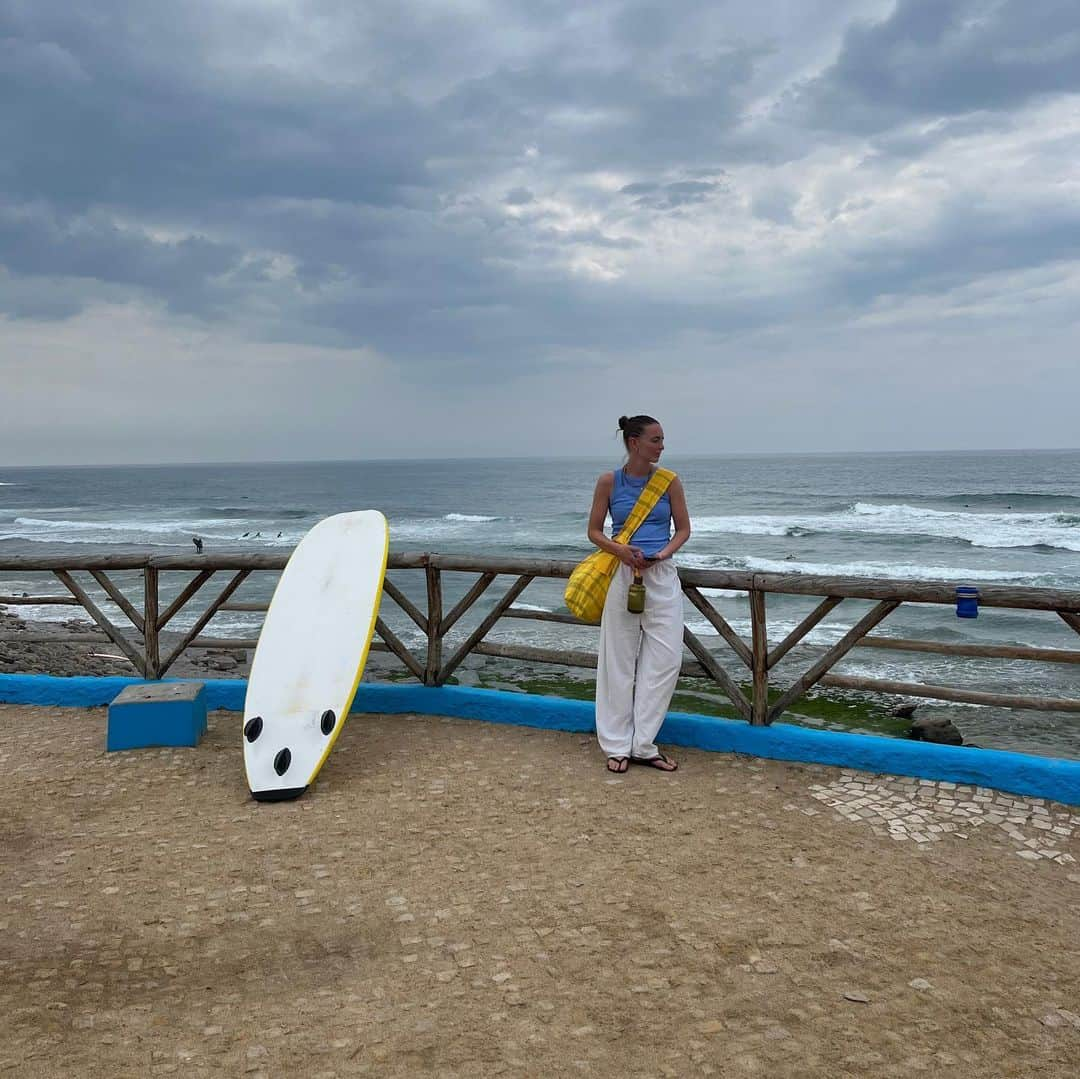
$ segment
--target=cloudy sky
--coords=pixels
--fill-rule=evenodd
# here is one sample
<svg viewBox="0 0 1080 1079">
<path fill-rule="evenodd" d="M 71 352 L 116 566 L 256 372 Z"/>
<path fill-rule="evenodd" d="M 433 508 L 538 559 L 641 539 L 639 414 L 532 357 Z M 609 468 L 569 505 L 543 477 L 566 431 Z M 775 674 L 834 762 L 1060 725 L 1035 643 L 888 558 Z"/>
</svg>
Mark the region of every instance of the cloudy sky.
<svg viewBox="0 0 1080 1079">
<path fill-rule="evenodd" d="M 1077 446 L 1080 442 L 1080 8 L 1075 0 L 591 0 L 191 0 L 154 4 L 138 0 L 0 0 L 0 464 L 610 453 L 617 415 L 645 410 L 664 421 L 671 453 Z"/>
</svg>

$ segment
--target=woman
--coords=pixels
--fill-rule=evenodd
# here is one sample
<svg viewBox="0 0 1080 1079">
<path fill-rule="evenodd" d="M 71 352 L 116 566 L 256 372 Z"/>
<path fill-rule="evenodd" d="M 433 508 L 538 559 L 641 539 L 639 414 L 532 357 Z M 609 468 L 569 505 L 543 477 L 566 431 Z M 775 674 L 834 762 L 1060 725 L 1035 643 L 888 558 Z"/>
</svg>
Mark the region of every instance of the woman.
<svg viewBox="0 0 1080 1079">
<path fill-rule="evenodd" d="M 603 473 L 596 484 L 588 526 L 588 537 L 596 546 L 617 556 L 620 562 L 607 595 L 601 623 L 596 692 L 596 730 L 610 772 L 624 773 L 631 762 L 673 772 L 678 763 L 660 752 L 654 741 L 666 714 L 682 662 L 683 610 L 681 585 L 671 557 L 687 540 L 692 532 L 682 485 L 677 476 L 627 544 L 621 544 L 604 534 L 605 519 L 610 512 L 613 536 L 617 536 L 654 470 L 664 448 L 664 434 L 659 422 L 646 415 L 618 419 L 628 459 L 619 471 Z M 628 589 L 636 572 L 642 576 L 646 594 L 643 614 L 632 614 L 627 609 Z"/>
</svg>

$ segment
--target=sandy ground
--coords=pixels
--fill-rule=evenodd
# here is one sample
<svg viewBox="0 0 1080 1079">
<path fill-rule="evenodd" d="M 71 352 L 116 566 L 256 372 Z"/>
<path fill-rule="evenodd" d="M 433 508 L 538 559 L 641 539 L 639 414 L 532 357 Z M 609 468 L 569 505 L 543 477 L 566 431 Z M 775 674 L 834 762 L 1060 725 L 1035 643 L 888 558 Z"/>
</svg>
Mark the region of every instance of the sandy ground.
<svg viewBox="0 0 1080 1079">
<path fill-rule="evenodd" d="M 621 778 L 606 776 L 596 746 L 582 736 L 427 717 L 352 717 L 315 788 L 296 803 L 254 804 L 245 789 L 236 714 L 216 713 L 199 748 L 104 754 L 105 711 L 0 707 L 0 1075 L 497 1076 L 872 1076 L 1074 1077 L 1080 1057 L 1080 871 L 1080 810 L 1009 799 L 1014 822 L 935 832 L 935 842 L 895 841 L 832 796 L 860 779 L 837 770 L 686 751 L 675 776 L 638 768 Z M 959 792 L 892 780 L 868 788 L 898 805 L 925 792 L 924 822 L 968 812 Z M 1018 857 L 1019 840 L 1036 825 L 1055 835 L 1055 857 Z"/>
</svg>

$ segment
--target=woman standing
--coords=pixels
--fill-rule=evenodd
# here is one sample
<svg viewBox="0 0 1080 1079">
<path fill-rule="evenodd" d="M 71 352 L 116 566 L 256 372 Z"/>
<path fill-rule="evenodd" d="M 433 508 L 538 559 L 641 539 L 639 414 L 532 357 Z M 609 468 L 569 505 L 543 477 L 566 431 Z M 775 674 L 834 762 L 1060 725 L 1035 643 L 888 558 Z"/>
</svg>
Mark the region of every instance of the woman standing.
<svg viewBox="0 0 1080 1079">
<path fill-rule="evenodd" d="M 601 622 L 596 691 L 596 730 L 610 772 L 624 773 L 631 762 L 671 772 L 678 764 L 660 752 L 654 740 L 665 717 L 681 667 L 683 635 L 683 607 L 680 581 L 671 557 L 692 534 L 682 485 L 677 476 L 627 544 L 621 544 L 604 534 L 604 521 L 610 512 L 613 536 L 617 536 L 652 474 L 665 446 L 661 424 L 650 416 L 640 415 L 618 419 L 628 459 L 620 470 L 603 473 L 596 482 L 587 535 L 596 546 L 617 556 L 620 562 L 608 592 Z M 635 575 L 641 575 L 645 589 L 644 611 L 638 614 L 627 611 L 628 590 Z"/>
</svg>

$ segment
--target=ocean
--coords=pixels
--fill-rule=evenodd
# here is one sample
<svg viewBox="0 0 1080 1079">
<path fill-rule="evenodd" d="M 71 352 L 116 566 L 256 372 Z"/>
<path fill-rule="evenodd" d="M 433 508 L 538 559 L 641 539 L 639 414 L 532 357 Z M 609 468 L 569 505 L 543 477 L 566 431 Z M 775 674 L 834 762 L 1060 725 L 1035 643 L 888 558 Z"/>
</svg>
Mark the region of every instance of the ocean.
<svg viewBox="0 0 1080 1079">
<path fill-rule="evenodd" d="M 578 559 L 589 551 L 584 525 L 598 472 L 621 464 L 616 452 L 608 459 L 514 459 L 0 469 L 0 555 L 37 555 L 142 549 L 193 553 L 192 536 L 200 536 L 206 551 L 289 550 L 319 518 L 348 509 L 379 508 L 390 521 L 392 551 L 433 551 L 466 555 Z M 1045 451 L 664 457 L 684 480 L 694 535 L 676 559 L 682 566 L 947 581 L 958 584 L 1007 583 L 1080 590 L 1080 451 Z M 856 649 L 836 669 L 840 673 L 1075 698 L 1080 690 L 1078 667 Z M 905 605 L 878 628 L 881 635 L 1078 649 L 1080 638 L 1054 615 L 982 609 L 978 620 L 958 620 L 951 608 Z M 980 745 L 1080 758 L 1080 716 L 934 704 Z M 596 630 L 520 620 L 502 620 L 491 637 L 553 647 L 594 648 Z M 779 680 L 793 676 L 856 621 L 869 605 L 847 600 L 780 666 Z M 769 596 L 769 639 L 775 643 L 800 621 L 817 600 Z M 738 632 L 750 635 L 746 594 L 716 591 L 710 597 Z M 562 582 L 537 580 L 526 589 L 517 606 L 560 609 Z M 249 636 L 260 616 L 228 611 L 216 617 L 207 631 L 216 636 Z M 423 638 L 389 600 L 383 615 L 409 645 Z M 253 600 L 270 596 L 273 575 L 255 574 L 235 598 Z M 0 574 L 0 592 L 31 591 L 42 583 L 31 574 Z M 424 598 L 423 574 L 396 570 L 394 581 L 419 602 Z M 688 625 L 717 649 L 723 644 L 697 611 L 687 606 Z M 10 608 L 35 620 L 71 618 L 68 607 Z M 465 633 L 495 602 L 501 589 L 492 587 L 460 629 Z M 447 575 L 447 606 L 471 585 L 467 575 Z M 183 574 L 162 580 L 166 599 L 184 584 Z M 121 574 L 117 581 L 138 596 L 138 580 Z"/>
</svg>

